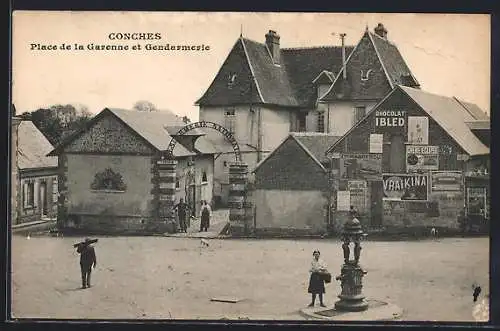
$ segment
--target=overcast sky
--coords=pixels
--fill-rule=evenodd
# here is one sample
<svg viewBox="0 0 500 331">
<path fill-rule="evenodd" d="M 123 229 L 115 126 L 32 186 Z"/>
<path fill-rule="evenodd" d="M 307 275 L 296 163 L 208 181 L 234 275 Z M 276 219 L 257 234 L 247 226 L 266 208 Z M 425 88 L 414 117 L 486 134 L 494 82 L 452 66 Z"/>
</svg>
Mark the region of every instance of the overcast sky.
<svg viewBox="0 0 500 331">
<path fill-rule="evenodd" d="M 193 104 L 205 92 L 242 30 L 244 37 L 264 43 L 266 31 L 273 28 L 281 37 L 281 47 L 302 47 L 340 45 L 339 33 L 347 33 L 346 44 L 356 45 L 368 24 L 371 31 L 380 21 L 387 27 L 389 40 L 395 43 L 424 90 L 448 96 L 455 96 L 477 104 L 489 114 L 490 88 L 490 19 L 488 15 L 444 14 L 347 14 L 245 13 L 71 12 L 17 12 L 13 14 L 13 100 L 19 113 L 56 104 L 83 104 L 94 114 L 106 107 L 131 108 L 137 100 L 149 100 L 161 109 L 169 109 L 180 115 L 186 115 L 194 120 L 198 120 L 198 108 Z M 144 47 L 148 43 L 156 45 L 177 44 L 209 45 L 211 50 L 202 52 L 136 51 L 92 51 L 30 50 L 31 43 L 48 45 L 73 44 L 119 44 L 132 46 L 139 43 Z M 163 39 L 152 41 L 111 41 L 107 36 L 114 32 L 129 32 L 160 33 Z"/>
</svg>

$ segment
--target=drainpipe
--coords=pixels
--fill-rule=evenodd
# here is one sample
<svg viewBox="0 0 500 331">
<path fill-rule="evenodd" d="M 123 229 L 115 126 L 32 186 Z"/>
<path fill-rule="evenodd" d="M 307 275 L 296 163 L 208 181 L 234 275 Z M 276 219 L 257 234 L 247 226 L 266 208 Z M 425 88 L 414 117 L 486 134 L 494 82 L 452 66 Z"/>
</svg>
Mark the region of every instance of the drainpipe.
<svg viewBox="0 0 500 331">
<path fill-rule="evenodd" d="M 258 151 L 257 156 L 257 162 L 260 162 L 262 158 L 262 120 L 261 107 L 259 107 L 258 110 L 258 136 L 257 147 Z"/>
<path fill-rule="evenodd" d="M 343 78 L 344 80 L 347 79 L 346 70 L 346 61 L 345 44 L 345 39 L 346 33 L 342 33 L 340 34 L 342 45 L 342 60 L 343 74 Z"/>
<path fill-rule="evenodd" d="M 326 110 L 325 110 L 327 114 L 326 132 L 327 134 L 330 133 L 330 117 L 329 104 L 326 104 Z"/>
</svg>

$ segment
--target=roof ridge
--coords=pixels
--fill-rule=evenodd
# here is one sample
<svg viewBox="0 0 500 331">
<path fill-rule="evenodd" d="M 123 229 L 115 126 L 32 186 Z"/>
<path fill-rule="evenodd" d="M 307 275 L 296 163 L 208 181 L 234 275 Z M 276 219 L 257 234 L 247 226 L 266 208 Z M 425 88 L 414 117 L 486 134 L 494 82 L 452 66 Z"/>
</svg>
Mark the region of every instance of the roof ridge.
<svg viewBox="0 0 500 331">
<path fill-rule="evenodd" d="M 370 31 L 367 31 L 369 35 L 369 38 L 372 44 L 376 54 L 384 72 L 387 79 L 391 88 L 394 88 L 395 82 L 393 82 L 391 77 L 388 72 L 385 64 L 373 38 L 374 33 L 373 35 Z M 382 39 L 383 40 L 387 40 L 383 38 L 377 35 L 377 37 Z"/>
<path fill-rule="evenodd" d="M 397 47 L 395 43 L 387 39 L 382 37 L 377 34 L 370 31 L 367 32 L 369 33 L 373 36 L 375 36 L 380 39 L 388 43 L 389 45 Z"/>
<path fill-rule="evenodd" d="M 326 169 L 321 162 L 303 143 L 298 139 L 296 138 L 298 137 L 290 133 L 289 137 L 291 137 L 306 153 L 307 154 L 318 164 L 323 171 L 326 171 Z"/>
<path fill-rule="evenodd" d="M 297 50 L 316 49 L 336 49 L 336 48 L 340 49 L 343 47 L 341 46 L 331 46 L 323 45 L 321 46 L 312 46 L 294 47 L 287 47 L 281 48 L 281 50 L 290 51 Z M 350 47 L 354 48 L 356 46 L 352 45 L 347 45 L 344 47 Z"/>
<path fill-rule="evenodd" d="M 338 48 L 342 48 L 342 46 L 336 45 L 316 45 L 318 46 L 313 46 L 293 47 L 280 47 L 280 50 L 289 51 L 297 50 L 312 49 L 317 49 L 328 48 L 333 49 Z M 240 39 L 258 44 L 264 47 L 267 44 L 255 40 L 244 37 L 240 37 Z M 354 49 L 355 45 L 345 45 L 345 47 L 350 47 Z"/>
<path fill-rule="evenodd" d="M 245 38 L 241 37 L 240 36 L 240 40 L 243 50 L 244 54 L 246 58 L 249 69 L 251 73 L 251 77 L 255 84 L 258 95 L 263 103 L 265 103 L 265 100 L 262 93 L 259 85 L 258 80 L 255 74 L 254 68 L 253 68 L 247 48 L 245 44 Z"/>
<path fill-rule="evenodd" d="M 251 39 L 244 37 L 239 37 L 238 39 L 251 42 L 264 46 L 265 46 L 265 43 L 259 42 L 252 39 Z"/>
</svg>

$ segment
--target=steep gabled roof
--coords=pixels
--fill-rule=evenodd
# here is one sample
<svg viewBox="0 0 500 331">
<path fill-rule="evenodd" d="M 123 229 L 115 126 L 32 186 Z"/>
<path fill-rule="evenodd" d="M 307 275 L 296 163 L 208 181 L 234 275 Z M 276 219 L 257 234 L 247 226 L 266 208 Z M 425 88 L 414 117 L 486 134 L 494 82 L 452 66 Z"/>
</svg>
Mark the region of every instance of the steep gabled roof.
<svg viewBox="0 0 500 331">
<path fill-rule="evenodd" d="M 197 100 L 195 104 L 200 105 L 206 105 L 219 106 L 247 103 L 259 104 L 264 102 L 261 93 L 261 89 L 257 85 L 254 73 L 248 58 L 248 53 L 246 49 L 244 39 L 240 37 L 236 41 L 212 82 L 204 94 Z M 229 84 L 229 78 L 234 76 L 234 84 Z"/>
<path fill-rule="evenodd" d="M 400 85 L 412 87 L 417 87 L 420 85 L 410 70 L 399 51 L 396 45 L 388 40 L 368 31 L 367 31 L 374 45 L 380 60 L 385 69 L 386 74 L 393 85 Z"/>
<path fill-rule="evenodd" d="M 172 137 L 168 130 L 172 131 L 175 128 L 185 125 L 182 118 L 167 110 L 163 110 L 148 112 L 115 108 L 106 108 L 90 120 L 86 127 L 69 137 L 52 151 L 49 155 L 57 155 L 66 146 L 105 116 L 111 115 L 118 119 L 139 136 L 150 146 L 158 151 L 164 151 L 167 149 Z M 203 137 L 204 133 L 196 129 L 197 135 L 201 136 L 196 143 L 195 147 L 201 153 L 212 154 L 214 150 L 211 143 Z M 177 157 L 192 156 L 196 155 L 196 152 L 187 149 L 178 142 L 174 148 L 173 154 Z"/>
<path fill-rule="evenodd" d="M 436 122 L 443 130 L 447 132 L 454 141 L 467 153 L 471 156 L 489 154 L 489 148 L 480 141 L 472 131 L 467 122 L 475 122 L 476 118 L 455 97 L 447 97 L 434 94 L 418 89 L 397 85 L 387 96 L 368 112 L 366 116 L 357 123 L 343 136 L 333 145 L 328 149 L 326 153 L 331 153 L 337 145 L 341 143 L 363 123 L 388 99 L 395 93 L 400 91 L 414 102 Z M 474 104 L 474 108 L 481 109 Z"/>
<path fill-rule="evenodd" d="M 22 120 L 18 127 L 18 148 L 17 152 L 18 158 L 18 167 L 21 169 L 29 169 L 53 167 L 58 167 L 58 161 L 57 157 L 46 155 L 54 148 L 51 144 L 36 126 L 30 121 Z"/>
<path fill-rule="evenodd" d="M 342 78 L 344 70 L 348 73 L 356 73 L 357 76 L 362 72 L 361 67 L 364 63 L 360 63 L 358 58 L 356 62 L 353 57 L 360 56 L 361 52 L 372 52 L 372 57 L 376 58 L 381 65 L 388 88 L 392 89 L 396 85 L 404 85 L 418 88 L 419 84 L 413 75 L 396 46 L 388 40 L 366 30 L 364 34 L 354 49 L 347 58 L 345 67 L 341 68 L 328 92 L 320 98 L 325 101 L 338 99 L 336 94 L 341 91 L 342 97 L 353 98 L 364 98 L 359 92 L 364 89 L 363 85 L 358 78 L 350 77 L 346 80 Z M 363 42 L 364 48 L 358 49 Z M 369 57 L 365 53 L 364 57 Z"/>
<path fill-rule="evenodd" d="M 325 133 L 307 132 L 302 132 L 300 133 L 291 133 L 266 157 L 262 161 L 258 163 L 253 171 L 254 172 L 270 159 L 279 149 L 286 142 L 291 139 L 295 141 L 309 156 L 324 172 L 326 170 L 322 163 L 327 161 L 326 152 L 330 146 L 334 144 L 340 137 Z"/>
<path fill-rule="evenodd" d="M 340 69 L 342 65 L 342 54 L 341 47 L 284 48 L 280 50 L 280 64 L 275 66 L 266 45 L 240 36 L 205 94 L 195 103 L 201 105 L 223 105 L 247 103 L 260 103 L 284 106 L 301 107 L 314 105 L 316 97 L 313 80 L 325 70 L 330 72 L 334 76 Z M 236 73 L 235 84 L 228 88 L 228 78 L 232 73 Z M 346 53 L 348 54 L 355 48 L 351 46 L 346 46 Z"/>
</svg>

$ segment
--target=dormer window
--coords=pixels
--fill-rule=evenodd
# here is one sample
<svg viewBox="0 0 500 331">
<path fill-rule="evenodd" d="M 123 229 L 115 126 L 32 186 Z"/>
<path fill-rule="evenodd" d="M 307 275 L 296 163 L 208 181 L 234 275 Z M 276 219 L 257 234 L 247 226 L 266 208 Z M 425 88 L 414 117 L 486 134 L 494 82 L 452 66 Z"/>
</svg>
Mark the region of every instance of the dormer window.
<svg viewBox="0 0 500 331">
<path fill-rule="evenodd" d="M 373 70 L 371 69 L 367 69 L 369 70 L 361 70 L 361 81 L 368 81 L 370 74 Z"/>
<path fill-rule="evenodd" d="M 318 85 L 317 90 L 318 95 L 318 99 L 325 95 L 330 87 L 330 85 L 322 84 L 320 85 Z"/>
<path fill-rule="evenodd" d="M 237 75 L 238 74 L 232 73 L 231 72 L 228 76 L 228 88 L 230 89 L 234 86 Z"/>
</svg>

